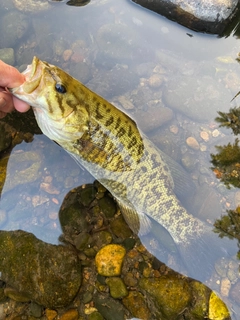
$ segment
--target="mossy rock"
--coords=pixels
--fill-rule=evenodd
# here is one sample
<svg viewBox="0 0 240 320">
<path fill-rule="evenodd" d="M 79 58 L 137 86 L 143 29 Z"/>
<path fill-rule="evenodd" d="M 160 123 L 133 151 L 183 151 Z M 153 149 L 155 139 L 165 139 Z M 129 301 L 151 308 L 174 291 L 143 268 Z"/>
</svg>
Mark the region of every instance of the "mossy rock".
<svg viewBox="0 0 240 320">
<path fill-rule="evenodd" d="M 16 231 L 0 231 L 0 259 L 1 279 L 20 293 L 23 293 L 25 297 L 45 307 L 52 308 L 67 306 L 73 300 L 77 293 L 81 284 L 81 266 L 77 256 L 69 247 L 61 245 L 52 245 L 39 240 L 32 234 L 20 230 Z"/>
</svg>

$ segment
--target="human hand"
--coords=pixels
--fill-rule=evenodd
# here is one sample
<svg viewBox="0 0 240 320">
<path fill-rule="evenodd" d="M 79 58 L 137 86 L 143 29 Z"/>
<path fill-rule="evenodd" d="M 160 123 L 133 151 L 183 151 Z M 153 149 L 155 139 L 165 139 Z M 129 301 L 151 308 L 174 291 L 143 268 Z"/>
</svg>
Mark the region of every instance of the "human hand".
<svg viewBox="0 0 240 320">
<path fill-rule="evenodd" d="M 14 110 L 15 109 L 19 111 L 20 112 L 25 112 L 30 108 L 29 105 L 13 96 L 12 95 L 12 94 L 5 89 L 6 87 L 13 88 L 18 86 L 22 84 L 25 80 L 24 75 L 23 75 L 15 68 L 7 64 L 0 60 L 0 118 L 2 118 L 8 113 Z"/>
</svg>

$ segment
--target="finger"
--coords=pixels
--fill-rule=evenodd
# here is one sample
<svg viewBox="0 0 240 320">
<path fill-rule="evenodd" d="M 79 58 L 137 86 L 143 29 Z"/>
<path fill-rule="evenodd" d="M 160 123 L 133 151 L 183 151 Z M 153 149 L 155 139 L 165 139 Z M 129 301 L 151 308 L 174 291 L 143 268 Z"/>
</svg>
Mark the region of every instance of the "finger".
<svg viewBox="0 0 240 320">
<path fill-rule="evenodd" d="M 2 61 L 0 61 L 0 76 L 1 74 L 0 82 L 0 86 L 4 87 L 8 87 L 12 88 L 16 87 L 20 85 L 25 81 L 25 77 L 15 68 L 7 64 L 6 64 Z"/>
<path fill-rule="evenodd" d="M 27 103 L 23 101 L 18 99 L 19 98 L 13 97 L 13 103 L 15 107 L 16 110 L 20 112 L 25 112 L 29 110 L 30 108 L 30 107 Z"/>
<path fill-rule="evenodd" d="M 0 111 L 6 113 L 10 112 L 14 110 L 13 100 L 11 94 L 3 92 L 0 92 Z"/>
</svg>

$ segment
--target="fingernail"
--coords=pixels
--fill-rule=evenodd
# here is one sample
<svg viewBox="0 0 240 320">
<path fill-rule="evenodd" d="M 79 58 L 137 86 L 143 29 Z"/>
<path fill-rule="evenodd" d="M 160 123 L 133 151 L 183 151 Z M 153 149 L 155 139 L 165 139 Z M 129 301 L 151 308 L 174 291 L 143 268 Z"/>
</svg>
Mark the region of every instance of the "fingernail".
<svg viewBox="0 0 240 320">
<path fill-rule="evenodd" d="M 0 98 L 0 107 L 4 107 L 6 104 L 6 100 L 4 98 Z"/>
</svg>

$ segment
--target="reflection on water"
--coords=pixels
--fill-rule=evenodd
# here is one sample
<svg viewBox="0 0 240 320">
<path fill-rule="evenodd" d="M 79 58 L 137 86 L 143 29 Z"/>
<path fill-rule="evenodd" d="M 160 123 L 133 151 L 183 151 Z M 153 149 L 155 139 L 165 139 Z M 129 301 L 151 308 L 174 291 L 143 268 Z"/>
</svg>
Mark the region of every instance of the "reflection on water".
<svg viewBox="0 0 240 320">
<path fill-rule="evenodd" d="M 51 63 L 58 65 L 104 97 L 130 114 L 160 149 L 182 164 L 189 173 L 197 188 L 196 196 L 189 197 L 183 193 L 181 199 L 189 211 L 211 225 L 228 210 L 236 208 L 239 204 L 238 190 L 228 190 L 215 178 L 210 169 L 210 153 L 215 145 L 225 145 L 225 140 L 233 142 L 231 136 L 214 121 L 218 111 L 228 112 L 229 107 L 236 104 L 237 99 L 230 104 L 232 97 L 239 91 L 240 79 L 238 72 L 239 65 L 236 60 L 238 39 L 230 36 L 226 39 L 191 32 L 192 37 L 187 36 L 188 30 L 127 2 L 102 1 L 96 2 L 92 1 L 86 6 L 81 7 L 67 6 L 65 2 L 53 3 L 47 1 L 47 6 L 40 6 L 26 9 L 22 4 L 21 14 L 10 1 L 0 9 L 0 25 L 4 35 L 0 40 L 1 57 L 23 70 L 31 61 L 34 55 Z M 67 192 L 75 187 L 92 181 L 91 176 L 76 165 L 62 149 L 42 136 L 35 136 L 33 142 L 19 144 L 13 150 L 8 162 L 7 173 L 0 203 L 2 229 L 6 230 L 21 229 L 32 232 L 45 241 L 56 243 L 60 232 L 58 217 L 59 208 Z M 235 277 L 227 291 L 223 281 L 228 275 L 220 270 L 211 277 L 207 283 L 210 287 L 231 300 L 231 285 L 239 282 Z M 167 239 L 166 246 L 162 251 L 168 265 L 180 271 L 185 272 L 184 268 L 179 267 L 180 263 L 177 256 L 172 252 Z M 34 179 L 23 183 L 21 173 L 32 167 L 33 163 L 39 165 L 35 169 Z M 230 301 L 229 306 L 238 314 L 240 302 Z M 29 151 L 29 163 L 21 162 L 21 155 Z M 154 251 L 154 240 L 150 244 Z M 4 48 L 14 48 L 9 52 Z M 237 246 L 233 240 L 233 250 Z"/>
</svg>

